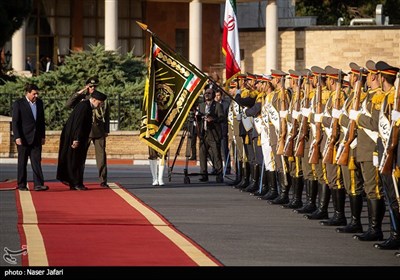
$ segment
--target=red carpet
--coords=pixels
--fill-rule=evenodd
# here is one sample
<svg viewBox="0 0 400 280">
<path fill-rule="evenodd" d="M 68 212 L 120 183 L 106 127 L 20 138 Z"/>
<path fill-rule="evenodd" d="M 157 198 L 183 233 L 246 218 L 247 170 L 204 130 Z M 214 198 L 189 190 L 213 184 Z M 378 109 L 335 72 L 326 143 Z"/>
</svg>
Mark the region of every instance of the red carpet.
<svg viewBox="0 0 400 280">
<path fill-rule="evenodd" d="M 221 264 L 196 244 L 177 230 L 159 214 L 117 184 L 110 184 L 111 189 L 103 189 L 96 183 L 85 184 L 90 189 L 86 191 L 72 191 L 62 183 L 46 183 L 51 188 L 46 192 L 22 191 L 17 191 L 17 203 L 19 218 L 18 222 L 22 245 L 27 244 L 28 254 L 22 257 L 23 266 L 221 266 Z"/>
<path fill-rule="evenodd" d="M 0 183 L 0 191 L 5 190 L 3 191 L 8 190 L 13 190 L 17 188 L 17 183 L 16 179 L 12 179 L 14 180 L 8 180 L 1 182 Z"/>
</svg>

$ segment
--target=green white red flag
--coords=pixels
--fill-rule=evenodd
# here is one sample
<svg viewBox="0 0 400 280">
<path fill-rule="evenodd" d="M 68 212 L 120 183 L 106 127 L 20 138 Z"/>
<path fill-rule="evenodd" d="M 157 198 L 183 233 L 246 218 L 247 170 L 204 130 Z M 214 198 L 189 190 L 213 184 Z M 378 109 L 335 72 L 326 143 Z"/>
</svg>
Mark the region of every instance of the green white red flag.
<svg viewBox="0 0 400 280">
<path fill-rule="evenodd" d="M 174 51 L 157 37 L 152 35 L 150 43 L 151 48 L 149 57 L 148 74 L 146 82 L 142 110 L 142 114 L 140 132 L 140 139 L 156 151 L 163 155 L 167 153 L 170 146 L 187 119 L 188 114 L 190 110 L 208 81 L 208 76 L 198 69 L 196 67 Z"/>
<path fill-rule="evenodd" d="M 233 76 L 241 71 L 240 68 L 240 56 L 239 37 L 237 20 L 236 11 L 236 0 L 226 0 L 224 18 L 224 23 L 222 43 L 222 51 L 226 58 L 226 80 L 228 80 Z"/>
</svg>

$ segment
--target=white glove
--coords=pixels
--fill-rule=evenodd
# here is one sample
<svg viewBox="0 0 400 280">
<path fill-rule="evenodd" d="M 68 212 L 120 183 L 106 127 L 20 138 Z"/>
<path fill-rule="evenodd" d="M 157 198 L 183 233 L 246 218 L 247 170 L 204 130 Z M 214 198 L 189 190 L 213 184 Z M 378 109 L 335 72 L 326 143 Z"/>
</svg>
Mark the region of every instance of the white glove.
<svg viewBox="0 0 400 280">
<path fill-rule="evenodd" d="M 308 118 L 310 116 L 311 112 L 311 108 L 302 108 L 301 111 L 302 115 Z"/>
<path fill-rule="evenodd" d="M 236 91 L 237 92 L 235 93 L 240 95 L 241 93 L 241 89 L 237 89 Z"/>
<path fill-rule="evenodd" d="M 279 112 L 280 116 L 280 118 L 285 118 L 286 120 L 288 113 L 288 112 L 286 109 L 285 111 L 281 111 Z"/>
<path fill-rule="evenodd" d="M 400 112 L 395 110 L 394 109 L 391 113 L 391 120 L 395 122 L 397 122 L 400 118 Z"/>
<path fill-rule="evenodd" d="M 240 113 L 236 115 L 236 117 L 237 121 L 241 121 L 242 117 L 242 113 Z"/>
<path fill-rule="evenodd" d="M 353 110 L 350 110 L 349 114 L 349 118 L 352 120 L 355 120 L 356 121 L 358 117 L 361 113 L 362 112 L 358 111 L 351 109 Z"/>
<path fill-rule="evenodd" d="M 378 155 L 373 155 L 373 166 L 375 167 L 379 167 L 379 162 Z"/>
<path fill-rule="evenodd" d="M 300 111 L 294 111 L 296 110 L 292 111 L 292 118 L 298 120 L 299 117 L 301 113 Z"/>
<path fill-rule="evenodd" d="M 314 122 L 318 123 L 322 122 L 322 120 L 323 114 L 315 114 L 314 117 Z"/>
<path fill-rule="evenodd" d="M 342 114 L 342 111 L 334 108 L 332 110 L 332 117 L 338 119 L 339 119 Z"/>
</svg>

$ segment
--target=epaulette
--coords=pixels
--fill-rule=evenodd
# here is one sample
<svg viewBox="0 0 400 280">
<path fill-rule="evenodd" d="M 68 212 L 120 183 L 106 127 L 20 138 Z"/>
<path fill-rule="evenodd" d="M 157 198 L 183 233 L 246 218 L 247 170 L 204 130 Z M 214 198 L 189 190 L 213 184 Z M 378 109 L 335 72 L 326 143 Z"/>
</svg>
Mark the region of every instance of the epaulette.
<svg viewBox="0 0 400 280">
<path fill-rule="evenodd" d="M 258 94 L 259 96 L 259 91 L 255 90 L 251 91 L 250 92 L 250 98 L 257 98 Z"/>
<path fill-rule="evenodd" d="M 371 101 L 373 105 L 375 110 L 380 110 L 382 105 L 383 99 L 384 101 L 385 96 L 384 92 L 379 88 L 372 91 L 373 95 Z"/>
<path fill-rule="evenodd" d="M 259 93 L 256 98 L 256 104 L 257 102 L 262 103 L 263 100 L 267 94 L 264 92 L 259 92 Z"/>
<path fill-rule="evenodd" d="M 322 104 L 324 104 L 325 105 L 329 99 L 330 95 L 331 92 L 325 88 L 325 89 L 322 90 Z"/>
<path fill-rule="evenodd" d="M 240 98 L 245 98 L 249 97 L 250 91 L 247 89 L 243 89 L 240 96 L 242 97 Z"/>
<path fill-rule="evenodd" d="M 310 89 L 309 95 L 309 99 L 312 100 L 315 95 L 316 91 L 315 89 L 311 90 Z"/>
<path fill-rule="evenodd" d="M 274 92 L 270 92 L 272 93 L 267 94 L 266 99 L 266 103 L 267 101 L 270 105 L 271 104 L 274 96 Z"/>
<path fill-rule="evenodd" d="M 362 91 L 361 90 L 360 99 L 360 104 L 363 102 L 368 95 L 366 92 Z"/>
<path fill-rule="evenodd" d="M 388 103 L 391 105 L 395 104 L 394 103 L 395 91 L 393 86 L 386 94 L 387 96 L 388 94 Z"/>
</svg>

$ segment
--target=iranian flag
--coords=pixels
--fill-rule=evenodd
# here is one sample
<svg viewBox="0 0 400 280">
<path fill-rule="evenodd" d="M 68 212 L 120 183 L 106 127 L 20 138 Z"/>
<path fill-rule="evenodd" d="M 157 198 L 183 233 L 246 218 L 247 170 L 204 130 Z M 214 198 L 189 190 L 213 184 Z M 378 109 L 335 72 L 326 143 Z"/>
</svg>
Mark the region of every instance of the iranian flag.
<svg viewBox="0 0 400 280">
<path fill-rule="evenodd" d="M 240 72 L 240 56 L 239 37 L 237 21 L 236 12 L 236 0 L 226 0 L 224 18 L 224 25 L 222 43 L 222 51 L 226 58 L 226 80 L 229 80 L 231 77 Z"/>
</svg>

